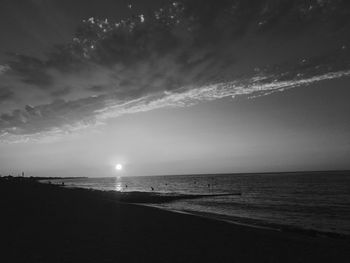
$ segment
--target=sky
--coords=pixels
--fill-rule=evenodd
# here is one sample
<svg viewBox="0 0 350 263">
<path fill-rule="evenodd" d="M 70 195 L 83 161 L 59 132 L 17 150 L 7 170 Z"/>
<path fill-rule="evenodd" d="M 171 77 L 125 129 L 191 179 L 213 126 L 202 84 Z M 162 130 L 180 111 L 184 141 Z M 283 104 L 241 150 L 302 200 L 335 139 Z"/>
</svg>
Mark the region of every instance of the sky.
<svg viewBox="0 0 350 263">
<path fill-rule="evenodd" d="M 350 106 L 348 102 L 350 78 L 350 4 L 344 0 L 263 0 L 170 1 L 164 0 L 140 1 L 32 0 L 0 0 L 0 175 L 18 174 L 24 171 L 27 176 L 89 176 L 93 177 L 209 173 L 231 173 L 350 169 Z M 113 168 L 120 163 L 124 169 L 118 172 Z"/>
</svg>

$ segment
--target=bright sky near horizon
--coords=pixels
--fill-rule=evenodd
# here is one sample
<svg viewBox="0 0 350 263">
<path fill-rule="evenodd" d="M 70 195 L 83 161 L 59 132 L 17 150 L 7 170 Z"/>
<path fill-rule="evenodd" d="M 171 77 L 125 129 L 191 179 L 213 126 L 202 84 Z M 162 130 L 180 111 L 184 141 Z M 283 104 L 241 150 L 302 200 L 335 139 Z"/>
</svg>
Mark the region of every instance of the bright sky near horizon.
<svg viewBox="0 0 350 263">
<path fill-rule="evenodd" d="M 243 0 L 197 1 L 116 1 L 4 0 L 0 12 L 1 53 L 0 58 L 0 175 L 19 174 L 23 171 L 32 176 L 112 176 L 117 174 L 116 164 L 122 165 L 121 174 L 130 176 L 141 175 L 318 170 L 350 170 L 350 113 L 349 95 L 350 73 L 349 4 L 344 1 L 290 1 L 291 5 L 279 5 L 277 1 L 250 1 L 248 6 Z"/>
</svg>

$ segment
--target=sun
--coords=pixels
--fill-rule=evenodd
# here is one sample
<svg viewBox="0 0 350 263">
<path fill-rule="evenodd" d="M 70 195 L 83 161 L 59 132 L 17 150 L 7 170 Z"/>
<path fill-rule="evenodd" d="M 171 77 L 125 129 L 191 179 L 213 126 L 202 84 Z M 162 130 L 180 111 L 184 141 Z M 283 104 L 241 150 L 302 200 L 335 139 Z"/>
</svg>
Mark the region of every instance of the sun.
<svg viewBox="0 0 350 263">
<path fill-rule="evenodd" d="M 116 164 L 115 168 L 117 171 L 121 171 L 123 168 L 124 167 L 120 164 Z"/>
</svg>

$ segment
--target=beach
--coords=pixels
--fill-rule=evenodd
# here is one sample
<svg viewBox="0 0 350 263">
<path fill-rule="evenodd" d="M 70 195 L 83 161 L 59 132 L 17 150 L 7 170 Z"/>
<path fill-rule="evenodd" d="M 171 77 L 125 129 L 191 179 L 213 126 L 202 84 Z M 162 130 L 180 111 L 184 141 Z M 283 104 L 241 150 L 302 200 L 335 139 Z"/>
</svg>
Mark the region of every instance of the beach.
<svg viewBox="0 0 350 263">
<path fill-rule="evenodd" d="M 188 214 L 182 214 L 137 204 L 128 203 L 127 197 L 122 199 L 107 192 L 65 188 L 56 185 L 42 184 L 30 179 L 7 180 L 0 178 L 1 236 L 1 262 L 347 262 L 350 257 L 350 241 L 346 238 L 334 238 L 297 233 L 255 228 Z"/>
</svg>

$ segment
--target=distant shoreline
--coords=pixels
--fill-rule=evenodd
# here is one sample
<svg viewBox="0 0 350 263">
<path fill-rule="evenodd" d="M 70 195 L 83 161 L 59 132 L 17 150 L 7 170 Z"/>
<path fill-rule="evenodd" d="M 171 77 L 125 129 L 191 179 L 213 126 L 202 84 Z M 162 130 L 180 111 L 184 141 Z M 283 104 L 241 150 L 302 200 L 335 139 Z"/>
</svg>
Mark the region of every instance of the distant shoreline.
<svg viewBox="0 0 350 263">
<path fill-rule="evenodd" d="M 269 172 L 246 172 L 238 173 L 240 172 L 224 173 L 201 173 L 179 174 L 170 174 L 142 175 L 132 175 L 129 177 L 152 177 L 173 176 L 206 176 L 211 175 L 215 176 L 226 175 L 251 175 L 284 174 L 294 174 L 303 173 L 312 174 L 323 173 L 321 174 L 328 173 L 343 173 L 350 174 L 350 170 L 307 170 L 303 171 L 293 171 L 275 172 L 277 171 Z M 29 176 L 23 178 L 31 178 L 37 180 L 43 180 L 66 179 L 71 179 L 94 178 L 113 178 L 117 176 L 96 176 L 90 177 L 92 176 L 86 176 L 54 177 L 46 177 L 32 176 L 28 177 Z M 5 177 L 7 176 L 3 176 L 1 177 Z M 15 177 L 17 176 L 12 176 Z"/>
</svg>

